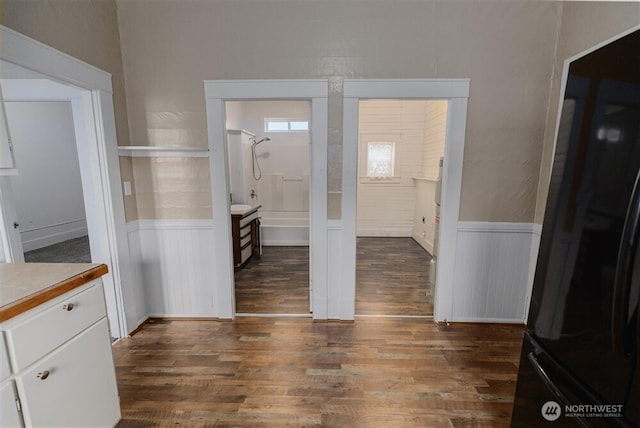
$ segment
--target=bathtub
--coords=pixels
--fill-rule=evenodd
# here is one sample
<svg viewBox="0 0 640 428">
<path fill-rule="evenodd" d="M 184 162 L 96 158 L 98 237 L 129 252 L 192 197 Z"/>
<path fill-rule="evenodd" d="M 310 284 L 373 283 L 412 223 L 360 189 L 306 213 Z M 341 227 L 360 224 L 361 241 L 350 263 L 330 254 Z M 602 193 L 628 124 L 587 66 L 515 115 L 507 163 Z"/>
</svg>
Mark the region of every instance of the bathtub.
<svg viewBox="0 0 640 428">
<path fill-rule="evenodd" d="M 261 237 L 262 245 L 267 246 L 309 246 L 309 224 L 308 213 L 304 213 L 305 216 L 298 215 L 299 213 L 277 213 L 261 212 Z"/>
</svg>

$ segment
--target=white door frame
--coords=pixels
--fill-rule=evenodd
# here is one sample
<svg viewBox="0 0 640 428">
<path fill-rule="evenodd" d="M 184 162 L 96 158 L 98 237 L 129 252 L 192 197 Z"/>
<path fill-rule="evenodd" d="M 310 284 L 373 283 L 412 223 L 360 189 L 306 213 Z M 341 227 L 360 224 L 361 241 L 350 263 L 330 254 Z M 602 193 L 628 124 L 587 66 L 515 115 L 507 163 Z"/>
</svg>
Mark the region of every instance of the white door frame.
<svg viewBox="0 0 640 428">
<path fill-rule="evenodd" d="M 93 262 L 107 264 L 110 272 L 103 277 L 111 335 L 115 337 L 122 337 L 128 334 L 123 292 L 125 283 L 131 285 L 131 271 L 124 215 L 124 205 L 121 186 L 111 79 L 111 75 L 79 60 L 5 27 L 0 25 L 0 36 L 3 42 L 3 48 L 0 52 L 0 63 L 5 99 L 14 101 L 53 100 L 71 102 L 78 150 L 92 257 Z M 3 209 L 3 215 L 9 214 L 9 209 Z M 7 260 L 11 261 L 14 256 L 7 254 Z"/>
<path fill-rule="evenodd" d="M 328 80 L 313 79 L 315 80 L 221 80 L 204 82 L 205 89 L 212 199 L 212 209 L 214 228 L 216 263 L 216 273 L 213 279 L 214 295 L 214 311 L 219 318 L 233 319 L 235 315 L 235 301 L 230 213 L 228 166 L 226 135 L 225 101 L 258 100 L 308 100 L 311 104 L 310 156 L 311 160 L 310 183 L 310 249 L 309 247 L 311 294 L 314 319 L 327 319 L 328 309 L 327 281 L 327 162 L 328 126 Z"/>
<path fill-rule="evenodd" d="M 343 128 L 343 158 L 342 221 L 343 232 L 342 249 L 342 292 L 346 301 L 355 302 L 356 236 L 356 218 L 359 100 L 364 99 L 448 99 L 446 135 L 442 183 L 441 215 L 437 269 L 437 276 L 434 299 L 434 321 L 451 320 L 453 309 L 453 290 L 457 236 L 467 109 L 470 79 L 345 79 L 344 85 Z M 350 315 L 354 316 L 355 306 Z"/>
</svg>

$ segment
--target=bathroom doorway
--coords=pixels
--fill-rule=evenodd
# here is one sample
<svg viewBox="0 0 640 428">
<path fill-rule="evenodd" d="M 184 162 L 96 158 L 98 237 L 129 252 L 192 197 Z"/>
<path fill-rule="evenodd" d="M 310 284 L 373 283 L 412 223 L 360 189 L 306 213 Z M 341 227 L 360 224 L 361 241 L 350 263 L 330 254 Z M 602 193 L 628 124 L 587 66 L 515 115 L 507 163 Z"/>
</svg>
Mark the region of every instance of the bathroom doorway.
<svg viewBox="0 0 640 428">
<path fill-rule="evenodd" d="M 240 100 L 225 102 L 226 129 L 229 170 L 228 174 L 232 222 L 232 237 L 234 249 L 234 290 L 237 316 L 261 316 L 274 315 L 311 316 L 309 269 L 309 202 L 310 154 L 310 102 L 302 100 Z M 234 222 L 239 222 L 235 230 Z"/>
<path fill-rule="evenodd" d="M 369 99 L 359 101 L 358 140 L 356 293 L 355 302 L 355 314 L 359 316 L 396 316 L 433 317 L 433 287 L 435 276 L 436 237 L 438 224 L 436 191 L 446 138 L 447 100 L 403 99 Z"/>
<path fill-rule="evenodd" d="M 212 198 L 216 203 L 212 204 L 214 228 L 214 245 L 216 269 L 213 280 L 215 312 L 219 318 L 234 318 L 236 313 L 233 267 L 232 237 L 229 192 L 229 166 L 227 148 L 227 128 L 225 103 L 229 101 L 254 100 L 303 100 L 309 102 L 310 108 L 309 130 L 311 139 L 309 151 L 310 164 L 309 187 L 309 271 L 310 302 L 313 319 L 328 319 L 328 261 L 327 170 L 328 130 L 328 81 L 320 79 L 293 80 L 242 80 L 204 81 L 205 88 Z"/>
</svg>

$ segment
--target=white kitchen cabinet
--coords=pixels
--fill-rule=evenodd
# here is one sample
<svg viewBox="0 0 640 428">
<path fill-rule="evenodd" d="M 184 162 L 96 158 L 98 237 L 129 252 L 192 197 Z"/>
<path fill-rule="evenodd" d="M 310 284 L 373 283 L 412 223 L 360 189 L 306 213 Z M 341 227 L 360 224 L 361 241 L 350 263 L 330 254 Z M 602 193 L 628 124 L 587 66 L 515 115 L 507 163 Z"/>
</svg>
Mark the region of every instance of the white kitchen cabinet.
<svg viewBox="0 0 640 428">
<path fill-rule="evenodd" d="M 2 385 L 15 386 L 25 426 L 90 427 L 113 427 L 120 419 L 119 400 L 103 289 L 101 279 L 96 279 L 24 312 L 0 324 L 6 342 L 12 374 Z M 0 426 L 11 426 L 12 416 L 4 412 L 5 406 L 9 407 L 11 390 L 7 389 L 2 396 L 2 413 L 0 417 Z M 17 426 L 21 426 L 19 413 Z"/>
<path fill-rule="evenodd" d="M 0 426 L 5 427 L 22 427 L 22 421 L 16 402 L 17 398 L 15 391 L 15 383 L 11 378 L 11 372 L 5 345 L 4 334 L 0 331 L 0 419 Z"/>
<path fill-rule="evenodd" d="M 4 428 L 22 427 L 22 420 L 17 405 L 17 397 L 15 393 L 15 387 L 13 381 L 2 382 L 0 389 L 0 425 Z"/>
<path fill-rule="evenodd" d="M 37 362 L 16 379 L 21 396 L 26 425 L 45 426 L 111 427 L 118 421 L 119 407 L 117 398 L 112 356 L 109 342 L 105 339 L 108 335 L 107 319 L 102 320 Z"/>
</svg>

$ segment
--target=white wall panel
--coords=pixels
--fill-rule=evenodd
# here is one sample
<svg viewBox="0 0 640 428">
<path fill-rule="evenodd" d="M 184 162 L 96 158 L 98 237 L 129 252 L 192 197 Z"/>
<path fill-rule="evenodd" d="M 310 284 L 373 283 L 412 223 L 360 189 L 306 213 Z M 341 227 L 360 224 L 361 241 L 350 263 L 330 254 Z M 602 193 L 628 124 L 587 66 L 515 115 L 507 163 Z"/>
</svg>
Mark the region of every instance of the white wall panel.
<svg viewBox="0 0 640 428">
<path fill-rule="evenodd" d="M 147 316 L 163 316 L 216 317 L 213 288 L 214 275 L 216 262 L 213 243 L 214 237 L 212 221 L 192 220 L 176 221 L 142 220 L 137 222 L 137 230 L 130 228 L 130 248 L 137 253 L 141 267 L 140 274 L 143 285 Z M 139 240 L 139 248 L 136 248 L 135 234 Z"/>
<path fill-rule="evenodd" d="M 525 307 L 530 291 L 529 282 L 531 278 L 530 271 L 533 229 L 533 224 L 515 223 L 460 222 L 458 229 L 456 260 L 453 295 L 452 321 L 494 322 L 507 322 L 522 323 L 525 316 Z"/>
<path fill-rule="evenodd" d="M 328 319 L 353 319 L 353 317 L 342 317 L 342 294 L 341 280 L 342 266 L 341 261 L 343 256 L 342 249 L 342 230 L 340 221 L 333 220 L 329 222 L 328 229 L 328 279 L 327 296 L 328 300 L 331 304 L 328 305 Z"/>
<path fill-rule="evenodd" d="M 527 322 L 534 280 L 541 238 L 542 226 L 538 224 L 533 224 L 533 229 L 531 241 L 531 245 L 529 269 L 527 283 L 527 288 L 525 306 L 525 311 L 523 319 L 525 323 Z"/>
<path fill-rule="evenodd" d="M 422 175 L 422 163 L 425 134 L 426 110 L 427 102 L 423 100 L 366 100 L 360 102 L 359 125 L 359 173 L 357 208 L 357 236 L 379 236 L 412 237 L 415 201 L 416 197 L 415 184 L 412 177 Z M 366 178 L 367 146 L 368 141 L 395 142 L 395 168 L 393 183 L 385 180 L 368 182 Z"/>
<path fill-rule="evenodd" d="M 20 102 L 8 101 L 6 105 L 6 113 L 14 144 L 18 174 L 11 178 L 24 250 L 29 251 L 82 236 L 87 236 L 86 214 L 83 201 L 82 184 L 77 151 L 71 102 L 65 101 L 51 102 Z"/>
<path fill-rule="evenodd" d="M 142 269 L 142 253 L 140 237 L 140 221 L 134 221 L 127 224 L 127 238 L 131 263 L 131 280 L 133 295 L 133 299 L 129 299 L 127 307 L 127 333 L 130 333 L 140 326 L 148 317 L 148 314 Z"/>
<path fill-rule="evenodd" d="M 431 180 L 421 179 L 416 179 L 416 198 L 414 220 L 412 235 L 414 239 L 427 251 L 433 255 L 433 251 L 435 232 L 435 217 L 436 213 L 435 196 L 435 188 L 436 182 Z"/>
</svg>

